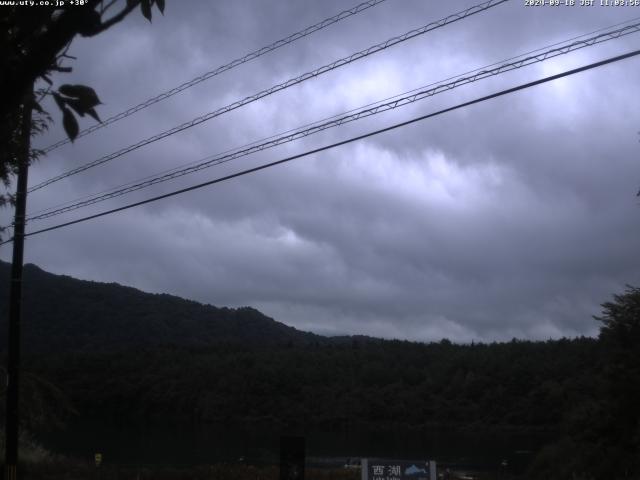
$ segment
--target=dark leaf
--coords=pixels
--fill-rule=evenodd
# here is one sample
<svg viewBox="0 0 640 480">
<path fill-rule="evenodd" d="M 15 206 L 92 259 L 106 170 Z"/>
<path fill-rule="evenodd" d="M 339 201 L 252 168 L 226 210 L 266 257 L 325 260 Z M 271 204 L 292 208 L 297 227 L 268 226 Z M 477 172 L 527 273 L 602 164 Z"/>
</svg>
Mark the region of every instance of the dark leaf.
<svg viewBox="0 0 640 480">
<path fill-rule="evenodd" d="M 51 69 L 59 72 L 68 73 L 72 72 L 72 67 L 62 67 L 56 66 Z"/>
<path fill-rule="evenodd" d="M 158 8 L 163 15 L 164 15 L 165 5 L 165 0 L 155 0 L 156 5 L 157 3 Z"/>
<path fill-rule="evenodd" d="M 70 140 L 73 142 L 77 136 L 79 132 L 79 128 L 78 123 L 75 117 L 69 109 L 65 108 L 63 110 L 63 125 L 66 132 Z"/>
<path fill-rule="evenodd" d="M 74 111 L 82 117 L 84 117 L 85 113 L 89 113 L 87 111 L 88 109 L 84 107 L 82 103 L 79 99 L 73 98 L 67 98 L 69 99 L 65 99 L 66 104 L 71 107 Z"/>
<path fill-rule="evenodd" d="M 150 0 L 141 0 L 140 4 L 141 6 L 141 10 L 144 17 L 151 22 L 152 16 L 151 8 L 151 4 Z"/>
<path fill-rule="evenodd" d="M 58 106 L 61 110 L 64 110 L 66 108 L 65 104 L 65 100 L 62 96 L 55 92 L 52 93 L 52 94 L 55 101 Z"/>
<path fill-rule="evenodd" d="M 67 96 L 76 98 L 80 100 L 85 108 L 85 110 L 99 105 L 101 102 L 96 93 L 92 88 L 84 85 L 73 85 L 65 84 L 58 89 L 60 93 Z"/>
<path fill-rule="evenodd" d="M 90 36 L 94 35 L 99 32 L 102 25 L 101 17 L 98 12 L 89 8 L 85 8 L 81 20 L 78 25 L 77 30 L 82 36 Z"/>
<path fill-rule="evenodd" d="M 62 97 L 59 95 L 54 93 L 54 95 L 58 95 L 60 101 L 73 109 L 79 116 L 84 117 L 85 113 L 89 115 L 100 123 L 101 121 L 94 107 L 95 100 L 92 97 L 92 95 L 82 95 L 78 97 Z M 69 92 L 77 93 L 77 90 L 73 87 L 84 87 L 82 86 L 74 86 L 66 85 L 60 88 L 62 90 Z M 95 92 L 90 89 L 93 94 L 95 97 Z M 90 101 L 86 101 L 88 97 Z"/>
<path fill-rule="evenodd" d="M 94 108 L 90 108 L 85 112 L 93 118 L 100 123 L 102 123 L 102 122 Z"/>
<path fill-rule="evenodd" d="M 71 97 L 77 97 L 78 95 L 78 90 L 76 85 L 65 84 L 61 86 L 58 89 L 61 94 Z"/>
</svg>

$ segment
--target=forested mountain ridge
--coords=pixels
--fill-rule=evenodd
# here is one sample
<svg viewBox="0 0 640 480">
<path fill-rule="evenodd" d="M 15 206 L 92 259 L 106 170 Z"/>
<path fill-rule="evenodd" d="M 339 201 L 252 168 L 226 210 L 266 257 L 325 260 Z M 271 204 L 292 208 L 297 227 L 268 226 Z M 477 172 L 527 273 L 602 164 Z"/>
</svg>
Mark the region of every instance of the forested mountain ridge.
<svg viewBox="0 0 640 480">
<path fill-rule="evenodd" d="M 232 342 L 250 345 L 276 345 L 299 344 L 323 341 L 324 337 L 301 331 L 278 322 L 249 307 L 235 309 L 214 307 L 167 294 L 152 294 L 114 283 L 103 283 L 79 280 L 68 276 L 51 274 L 32 264 L 26 264 L 24 274 L 23 301 L 23 348 L 25 353 L 53 353 L 79 351 L 92 352 L 110 352 L 146 347 L 171 345 L 193 347 Z M 0 351 L 6 350 L 6 344 L 10 264 L 0 261 Z"/>
<path fill-rule="evenodd" d="M 604 304 L 599 337 L 461 345 L 445 340 L 435 343 L 382 340 L 363 336 L 329 338 L 300 331 L 279 323 L 250 308 L 233 309 L 212 307 L 168 295 L 149 294 L 121 285 L 90 282 L 49 274 L 30 264 L 25 269 L 23 340 L 24 350 L 23 415 L 25 426 L 57 417 L 57 412 L 119 423 L 220 423 L 255 425 L 259 423 L 305 429 L 310 426 L 346 430 L 357 426 L 380 427 L 467 429 L 512 429 L 523 432 L 546 430 L 553 437 L 532 465 L 531 478 L 557 479 L 576 478 L 633 478 L 640 470 L 640 355 L 640 289 L 631 287 Z M 0 291 L 6 299 L 10 266 L 0 262 Z M 6 300 L 1 305 L 0 343 L 6 345 Z"/>
<path fill-rule="evenodd" d="M 599 346 L 594 338 L 540 342 L 518 341 L 499 344 L 454 345 L 447 340 L 430 344 L 383 340 L 362 336 L 328 338 L 300 331 L 280 323 L 251 308 L 218 308 L 164 294 L 151 294 L 120 285 L 86 281 L 48 273 L 31 264 L 25 265 L 23 340 L 27 367 L 43 373 L 66 391 L 83 412 L 118 417 L 172 418 L 181 422 L 183 413 L 199 421 L 243 421 L 259 418 L 285 423 L 335 425 L 346 420 L 368 424 L 422 425 L 435 423 L 468 427 L 493 425 L 523 428 L 551 428 L 557 425 L 597 376 Z M 0 262 L 0 289 L 7 295 L 10 266 Z M 6 302 L 1 303 L 4 325 L 0 325 L 0 349 L 6 348 Z M 97 378 L 109 380 L 107 390 Z"/>
</svg>

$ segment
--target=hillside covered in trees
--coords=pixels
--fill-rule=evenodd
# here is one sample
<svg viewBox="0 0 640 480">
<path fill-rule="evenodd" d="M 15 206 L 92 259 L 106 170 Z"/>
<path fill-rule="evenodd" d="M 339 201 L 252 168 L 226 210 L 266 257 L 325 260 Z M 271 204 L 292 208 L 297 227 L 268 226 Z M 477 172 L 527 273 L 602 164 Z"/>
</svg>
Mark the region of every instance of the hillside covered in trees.
<svg viewBox="0 0 640 480">
<path fill-rule="evenodd" d="M 87 282 L 49 274 L 31 265 L 26 269 L 25 314 L 26 377 L 23 412 L 26 426 L 35 418 L 73 421 L 74 417 L 90 418 L 127 425 L 173 423 L 272 425 L 278 429 L 322 427 L 326 429 L 402 427 L 408 429 L 440 428 L 483 431 L 498 429 L 525 432 L 546 432 L 553 440 L 532 465 L 530 476 L 542 478 L 566 478 L 576 472 L 589 472 L 597 479 L 616 471 L 622 476 L 637 472 L 640 441 L 640 424 L 638 415 L 640 371 L 638 358 L 640 291 L 631 289 L 605 305 L 600 338 L 565 339 L 536 342 L 515 340 L 505 343 L 456 345 L 446 340 L 429 344 L 358 337 L 329 338 L 299 331 L 279 323 L 248 307 L 236 310 L 202 305 L 167 295 L 154 295 L 118 285 Z M 0 287 L 6 290 L 9 266 L 1 264 Z M 6 323 L 6 305 L 3 301 L 2 321 Z M 3 344 L 6 327 L 1 326 Z"/>
<path fill-rule="evenodd" d="M 122 354 L 66 354 L 30 357 L 30 369 L 41 372 L 72 395 L 77 408 L 85 414 L 105 416 L 116 421 L 150 421 L 245 422 L 258 421 L 289 425 L 315 425 L 340 428 L 345 422 L 382 426 L 397 425 L 418 428 L 436 424 L 467 428 L 483 428 L 490 426 L 542 429 L 554 429 L 593 388 L 598 369 L 598 345 L 592 338 L 542 343 L 514 342 L 504 344 L 461 346 L 446 342 L 426 345 L 395 341 L 354 341 L 350 344 L 249 348 L 237 344 L 204 348 L 163 347 L 141 349 Z"/>
<path fill-rule="evenodd" d="M 23 350 L 28 353 L 97 352 L 113 352 L 148 346 L 168 345 L 196 347 L 228 342 L 251 345 L 303 343 L 323 338 L 313 334 L 297 330 L 275 321 L 250 307 L 235 309 L 213 307 L 166 294 L 151 294 L 121 285 L 78 280 L 67 276 L 50 274 L 31 264 L 26 264 L 25 271 L 23 310 Z M 0 352 L 6 349 L 8 298 L 8 285 L 11 265 L 0 261 Z"/>
</svg>

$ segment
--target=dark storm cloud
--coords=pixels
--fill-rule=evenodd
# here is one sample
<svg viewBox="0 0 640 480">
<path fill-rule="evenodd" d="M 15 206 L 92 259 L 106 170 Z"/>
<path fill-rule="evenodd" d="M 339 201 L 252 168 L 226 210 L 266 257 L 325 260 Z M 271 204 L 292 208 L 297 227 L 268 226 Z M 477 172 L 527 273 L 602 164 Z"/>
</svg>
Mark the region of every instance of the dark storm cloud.
<svg viewBox="0 0 640 480">
<path fill-rule="evenodd" d="M 638 61 L 634 59 L 439 117 L 267 171 L 124 213 L 28 239 L 27 258 L 47 269 L 84 278 L 119 282 L 152 291 L 167 292 L 219 305 L 252 305 L 291 325 L 328 334 L 356 333 L 421 340 L 448 337 L 458 341 L 554 337 L 595 333 L 598 305 L 626 284 L 640 282 L 636 248 L 640 231 L 640 211 L 634 195 L 640 183 L 637 134 L 640 122 L 635 91 L 640 79 Z M 527 8 L 519 0 L 439 30 L 270 97 L 33 194 L 29 201 L 32 211 L 157 172 L 285 130 L 633 17 L 632 10 L 596 7 Z M 350 6 L 343 2 L 280 1 L 200 2 L 170 2 L 165 16 L 149 27 L 139 14 L 97 39 L 76 42 L 73 53 L 78 56 L 73 81 L 91 83 L 103 97 L 103 118 Z M 376 8 L 198 86 L 52 154 L 31 171 L 32 184 L 365 47 L 472 5 L 471 1 L 431 2 L 390 0 Z M 80 212 L 90 213 L 302 151 L 635 48 L 637 35 L 461 88 L 405 108 L 347 126 Z M 43 144 L 56 140 L 61 134 L 56 127 Z"/>
</svg>

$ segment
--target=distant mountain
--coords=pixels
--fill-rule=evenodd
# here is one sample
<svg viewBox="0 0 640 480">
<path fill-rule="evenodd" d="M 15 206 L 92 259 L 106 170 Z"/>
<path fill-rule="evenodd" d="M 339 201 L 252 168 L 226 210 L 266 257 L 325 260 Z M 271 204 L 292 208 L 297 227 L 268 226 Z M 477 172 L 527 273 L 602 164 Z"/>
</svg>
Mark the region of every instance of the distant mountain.
<svg viewBox="0 0 640 480">
<path fill-rule="evenodd" d="M 299 345 L 327 341 L 325 337 L 301 331 L 278 322 L 249 307 L 235 309 L 214 307 L 166 294 L 152 294 L 114 283 L 103 283 L 79 280 L 68 276 L 51 274 L 32 264 L 27 264 L 24 271 L 23 320 L 22 325 L 24 353 L 87 352 L 111 352 L 146 347 L 168 345 L 198 347 L 222 343 L 237 343 L 249 346 Z M 0 352 L 6 349 L 10 264 L 0 261 Z"/>
</svg>

